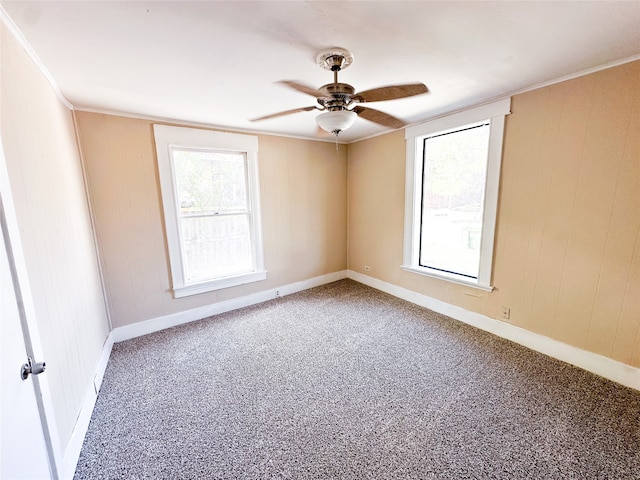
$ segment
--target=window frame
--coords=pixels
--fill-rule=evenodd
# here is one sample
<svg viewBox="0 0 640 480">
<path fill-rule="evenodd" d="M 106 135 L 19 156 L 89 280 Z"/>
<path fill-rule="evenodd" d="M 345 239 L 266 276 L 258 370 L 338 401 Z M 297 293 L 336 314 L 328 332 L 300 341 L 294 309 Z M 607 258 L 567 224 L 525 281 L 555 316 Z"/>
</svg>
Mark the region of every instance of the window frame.
<svg viewBox="0 0 640 480">
<path fill-rule="evenodd" d="M 153 126 L 167 245 L 169 257 L 172 293 L 175 299 L 263 280 L 267 273 L 264 267 L 263 244 L 261 226 L 259 182 L 258 175 L 258 136 L 222 132 L 193 128 L 154 124 Z M 200 149 L 244 154 L 246 158 L 246 173 L 251 249 L 253 262 L 252 271 L 189 283 L 185 281 L 184 267 L 182 259 L 182 246 L 176 177 L 171 152 L 173 148 L 182 149 Z"/>
<path fill-rule="evenodd" d="M 411 272 L 489 291 L 493 290 L 491 283 L 494 245 L 503 143 L 505 118 L 510 112 L 511 98 L 497 101 L 448 115 L 405 129 L 406 152 L 405 220 L 402 270 Z M 424 152 L 424 139 L 439 134 L 456 131 L 470 125 L 477 124 L 487 120 L 490 124 L 487 168 L 485 180 L 485 189 L 478 280 L 463 275 L 446 272 L 419 265 L 420 234 L 421 228 L 423 166 Z"/>
</svg>

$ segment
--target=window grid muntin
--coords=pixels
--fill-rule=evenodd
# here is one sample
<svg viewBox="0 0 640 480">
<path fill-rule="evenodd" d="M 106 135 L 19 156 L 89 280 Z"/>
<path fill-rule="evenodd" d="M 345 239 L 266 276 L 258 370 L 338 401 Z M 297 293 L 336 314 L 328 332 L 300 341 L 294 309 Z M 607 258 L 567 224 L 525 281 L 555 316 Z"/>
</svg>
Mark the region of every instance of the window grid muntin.
<svg viewBox="0 0 640 480">
<path fill-rule="evenodd" d="M 182 217 L 180 222 L 181 246 L 181 250 L 184 281 L 185 285 L 190 285 L 197 284 L 217 279 L 235 276 L 255 271 L 255 255 L 252 246 L 251 223 L 251 216 L 247 213 L 242 213 L 238 214 L 218 215 L 211 215 L 204 217 Z M 200 220 L 208 218 L 215 219 L 229 219 L 233 217 L 246 218 L 246 234 L 240 235 L 232 235 L 220 236 L 219 238 L 223 240 L 229 240 L 236 236 L 247 239 L 247 252 L 248 256 L 242 257 L 242 261 L 238 263 L 246 266 L 244 268 L 226 269 L 218 262 L 204 274 L 198 275 L 195 269 L 191 268 L 194 263 L 189 253 L 189 247 L 193 248 L 197 248 L 197 242 L 207 240 L 211 242 L 216 241 L 210 238 L 190 240 L 185 238 L 185 228 L 183 220 Z M 214 250 L 213 255 L 219 253 Z"/>
<path fill-rule="evenodd" d="M 248 165 L 247 152 L 210 148 L 170 145 L 169 150 L 171 161 L 171 165 L 174 182 L 174 201 L 176 216 L 177 232 L 179 239 L 179 248 L 181 260 L 182 277 L 185 286 L 193 285 L 252 272 L 256 271 L 255 238 L 253 232 L 253 218 L 251 207 L 250 187 L 248 176 Z M 246 208 L 242 211 L 236 211 L 221 213 L 206 213 L 193 215 L 184 215 L 182 211 L 179 185 L 174 152 L 196 152 L 208 154 L 234 155 L 242 157 L 244 192 Z M 193 263 L 187 258 L 186 243 L 183 220 L 187 220 L 199 218 L 208 218 L 229 217 L 231 216 L 247 216 L 247 223 L 249 250 L 249 268 L 235 271 L 220 275 L 213 273 L 211 275 L 195 277 L 188 270 L 189 265 Z"/>
<path fill-rule="evenodd" d="M 263 240 L 261 228 L 260 189 L 258 167 L 258 137 L 254 135 L 222 132 L 205 129 L 154 124 L 153 127 L 163 212 L 169 268 L 170 290 L 175 299 L 264 280 L 268 277 L 264 266 Z M 175 197 L 175 182 L 170 151 L 170 146 L 183 146 L 246 153 L 251 215 L 251 234 L 252 248 L 255 258 L 255 270 L 251 272 L 188 285 L 185 285 L 182 266 L 178 220 Z"/>
</svg>

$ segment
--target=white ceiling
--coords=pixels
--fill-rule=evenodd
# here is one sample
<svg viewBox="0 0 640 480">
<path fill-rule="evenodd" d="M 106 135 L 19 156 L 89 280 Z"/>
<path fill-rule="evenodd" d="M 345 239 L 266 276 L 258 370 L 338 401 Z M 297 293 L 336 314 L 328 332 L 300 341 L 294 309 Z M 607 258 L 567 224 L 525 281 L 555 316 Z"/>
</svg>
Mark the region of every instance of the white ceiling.
<svg viewBox="0 0 640 480">
<path fill-rule="evenodd" d="M 515 2 L 509 1 L 369 1 L 363 2 L 315 1 L 117 1 L 4 1 L 0 3 L 56 81 L 63 95 L 77 108 L 102 110 L 311 138 L 316 136 L 315 110 L 251 124 L 248 119 L 290 109 L 315 105 L 314 98 L 274 83 L 279 80 L 297 80 L 317 88 L 332 81 L 332 74 L 316 66 L 316 54 L 329 47 L 344 47 L 354 54 L 354 63 L 340 74 L 340 81 L 353 85 L 357 91 L 398 83 L 424 82 L 431 93 L 406 99 L 366 104 L 412 123 L 604 65 L 640 57 L 640 1 Z M 340 134 L 342 141 L 349 142 L 382 132 L 386 129 L 360 118 L 352 128 Z"/>
</svg>

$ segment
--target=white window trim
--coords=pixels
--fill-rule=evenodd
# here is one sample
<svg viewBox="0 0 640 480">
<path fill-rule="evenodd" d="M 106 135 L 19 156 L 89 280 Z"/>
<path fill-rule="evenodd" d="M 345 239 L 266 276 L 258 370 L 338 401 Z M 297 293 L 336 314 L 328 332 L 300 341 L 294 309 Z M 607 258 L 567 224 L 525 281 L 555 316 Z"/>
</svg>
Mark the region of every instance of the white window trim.
<svg viewBox="0 0 640 480">
<path fill-rule="evenodd" d="M 488 291 L 492 291 L 491 279 L 495 231 L 504 128 L 504 117 L 510 113 L 511 98 L 507 98 L 442 117 L 405 129 L 406 151 L 405 224 L 404 233 L 403 269 L 412 272 Z M 489 119 L 491 123 L 490 131 L 482 236 L 480 252 L 480 267 L 477 281 L 464 276 L 440 271 L 419 265 L 420 212 L 421 214 L 420 196 L 414 194 L 420 191 L 422 178 L 424 139 L 431 135 Z"/>
<path fill-rule="evenodd" d="M 178 298 L 267 279 L 264 264 L 259 195 L 258 168 L 257 156 L 258 152 L 258 136 L 236 134 L 199 129 L 154 124 L 154 131 L 167 242 L 169 253 L 173 298 Z M 253 254 L 255 262 L 253 271 L 198 283 L 189 284 L 185 282 L 181 251 L 180 232 L 178 220 L 178 201 L 176 193 L 176 183 L 170 151 L 171 147 L 199 148 L 246 153 L 249 202 Z"/>
</svg>

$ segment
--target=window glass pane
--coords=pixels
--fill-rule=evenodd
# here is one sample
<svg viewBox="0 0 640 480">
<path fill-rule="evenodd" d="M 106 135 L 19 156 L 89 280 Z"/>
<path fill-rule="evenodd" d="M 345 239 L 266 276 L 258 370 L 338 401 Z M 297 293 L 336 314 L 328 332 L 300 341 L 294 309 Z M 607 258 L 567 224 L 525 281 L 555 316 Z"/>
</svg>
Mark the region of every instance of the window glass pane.
<svg viewBox="0 0 640 480">
<path fill-rule="evenodd" d="M 183 265 L 186 284 L 252 271 L 253 265 L 250 237 L 249 219 L 247 214 L 199 217 L 183 217 L 180 224 L 183 243 Z"/>
<path fill-rule="evenodd" d="M 245 154 L 232 152 L 220 152 L 203 150 L 172 148 L 172 152 L 179 205 L 181 216 L 243 212 L 248 210 Z"/>
<path fill-rule="evenodd" d="M 489 125 L 485 124 L 427 138 L 424 141 L 423 188 L 419 265 L 474 278 L 478 277 L 485 183 L 488 157 Z"/>
</svg>

